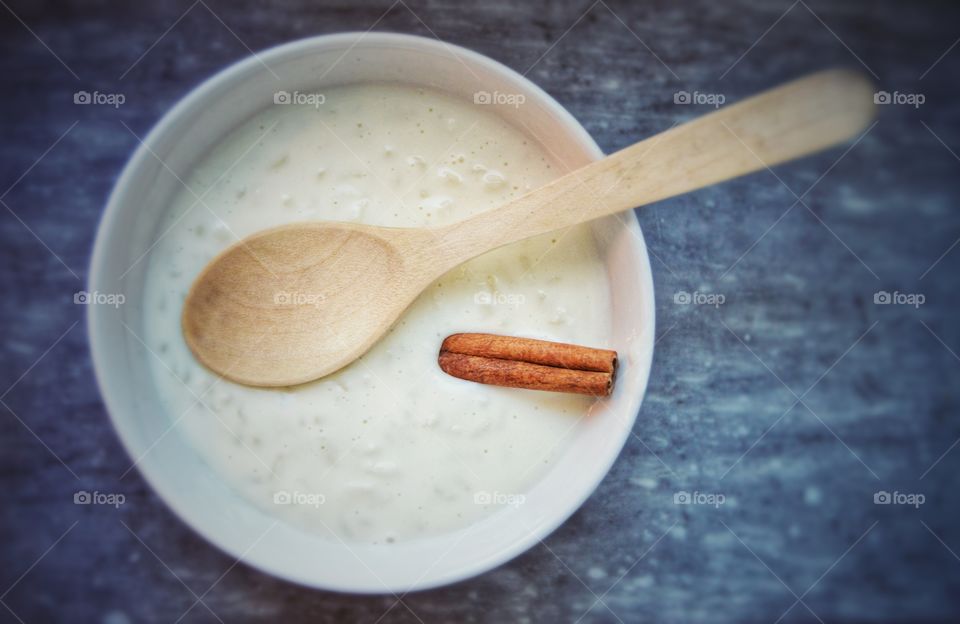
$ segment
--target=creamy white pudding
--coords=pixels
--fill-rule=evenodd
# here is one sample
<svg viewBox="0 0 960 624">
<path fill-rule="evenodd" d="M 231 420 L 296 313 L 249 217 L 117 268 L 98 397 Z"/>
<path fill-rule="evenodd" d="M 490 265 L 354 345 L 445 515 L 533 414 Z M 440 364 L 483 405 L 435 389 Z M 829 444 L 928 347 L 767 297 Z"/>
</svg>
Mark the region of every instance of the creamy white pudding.
<svg viewBox="0 0 960 624">
<path fill-rule="evenodd" d="M 506 504 L 521 504 L 524 491 L 548 468 L 593 402 L 585 397 L 483 386 L 445 375 L 436 364 L 442 338 L 457 332 L 490 332 L 609 347 L 609 293 L 606 273 L 587 225 L 539 237 L 491 252 L 450 272 L 424 292 L 385 338 L 351 366 L 316 382 L 282 390 L 249 388 L 216 378 L 192 357 L 180 332 L 183 299 L 196 275 L 217 253 L 240 238 L 275 225 L 313 219 L 412 227 L 448 224 L 515 198 L 563 173 L 531 136 L 501 120 L 491 108 L 435 92 L 392 85 L 345 86 L 273 106 L 238 128 L 198 164 L 161 225 L 162 236 L 150 254 L 145 291 L 146 343 L 153 352 L 156 384 L 174 425 L 233 488 L 269 513 L 311 531 L 346 540 L 382 543 L 431 535 L 463 527 Z"/>
</svg>

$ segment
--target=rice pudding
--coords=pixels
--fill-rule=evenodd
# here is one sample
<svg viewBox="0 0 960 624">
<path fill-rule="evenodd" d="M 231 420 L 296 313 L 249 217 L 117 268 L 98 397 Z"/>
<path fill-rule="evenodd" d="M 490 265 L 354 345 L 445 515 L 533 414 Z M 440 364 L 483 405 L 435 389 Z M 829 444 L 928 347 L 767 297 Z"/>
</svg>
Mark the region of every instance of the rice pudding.
<svg viewBox="0 0 960 624">
<path fill-rule="evenodd" d="M 437 350 L 444 337 L 457 332 L 490 332 L 605 347 L 610 339 L 608 279 L 588 226 L 579 226 L 497 249 L 454 269 L 428 288 L 381 341 L 352 365 L 315 382 L 281 390 L 246 387 L 218 378 L 194 360 L 181 335 L 180 317 L 185 296 L 198 273 L 218 253 L 241 238 L 266 228 L 303 220 L 328 220 L 408 227 L 443 226 L 496 206 L 564 174 L 531 136 L 503 121 L 491 108 L 429 90 L 384 84 L 344 86 L 324 91 L 323 96 L 276 104 L 237 128 L 196 165 L 159 228 L 163 235 L 150 254 L 145 291 L 145 341 L 155 355 L 152 371 L 170 419 L 210 465 L 243 496 L 271 514 L 303 529 L 344 540 L 383 544 L 460 529 L 507 504 L 522 504 L 523 493 L 549 467 L 594 401 L 585 397 L 478 385 L 445 375 L 437 365 Z"/>
</svg>

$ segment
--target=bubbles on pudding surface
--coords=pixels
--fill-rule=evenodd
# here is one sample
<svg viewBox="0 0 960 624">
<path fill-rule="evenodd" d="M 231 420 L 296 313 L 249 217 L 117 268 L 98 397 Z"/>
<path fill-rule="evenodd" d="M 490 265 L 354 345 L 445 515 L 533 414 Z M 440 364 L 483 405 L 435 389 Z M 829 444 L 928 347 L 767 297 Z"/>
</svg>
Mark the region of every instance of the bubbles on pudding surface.
<svg viewBox="0 0 960 624">
<path fill-rule="evenodd" d="M 502 508 L 496 500 L 516 501 L 544 472 L 573 435 L 590 402 L 580 397 L 482 386 L 447 376 L 435 364 L 441 339 L 459 331 L 483 331 L 599 345 L 608 343 L 608 292 L 605 272 L 587 228 L 574 228 L 558 236 L 547 235 L 490 252 L 450 272 L 426 289 L 386 337 L 354 364 L 322 380 L 292 389 L 262 390 L 219 381 L 193 359 L 180 334 L 179 317 L 189 284 L 208 261 L 239 238 L 269 227 L 310 219 L 412 227 L 445 225 L 489 209 L 551 180 L 558 171 L 536 141 L 494 116 L 490 109 L 428 90 L 371 84 L 327 90 L 322 106 L 277 105 L 248 121 L 203 159 L 186 182 L 195 195 L 185 191 L 171 207 L 163 228 L 169 230 L 150 254 L 145 299 L 148 346 L 159 355 L 152 364 L 155 379 L 174 426 L 234 489 L 270 514 L 321 535 L 385 544 L 458 529 Z"/>
</svg>

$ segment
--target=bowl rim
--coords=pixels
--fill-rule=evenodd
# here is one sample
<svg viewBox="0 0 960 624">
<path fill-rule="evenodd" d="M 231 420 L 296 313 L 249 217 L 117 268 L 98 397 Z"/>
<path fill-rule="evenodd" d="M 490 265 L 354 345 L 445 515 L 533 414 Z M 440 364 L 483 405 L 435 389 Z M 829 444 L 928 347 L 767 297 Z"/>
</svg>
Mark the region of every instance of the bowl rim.
<svg viewBox="0 0 960 624">
<path fill-rule="evenodd" d="M 350 31 L 302 38 L 252 53 L 220 70 L 193 87 L 156 121 L 124 166 L 111 192 L 98 224 L 88 272 L 88 290 L 97 293 L 104 274 L 108 243 L 116 239 L 117 222 L 122 210 L 121 201 L 137 172 L 151 155 L 149 147 L 168 131 L 182 115 L 236 77 L 275 58 L 347 45 L 349 50 L 359 46 L 386 47 L 399 45 L 452 55 L 518 83 L 535 96 L 597 160 L 605 154 L 587 131 L 571 113 L 529 78 L 485 55 L 438 38 L 397 33 Z M 166 481 L 159 467 L 144 459 L 136 463 L 137 470 L 166 506 L 185 524 L 206 541 L 243 563 L 275 577 L 313 588 L 360 594 L 387 594 L 399 591 L 406 593 L 439 587 L 477 576 L 513 559 L 547 537 L 575 513 L 596 490 L 620 455 L 635 422 L 648 385 L 655 343 L 654 336 L 656 323 L 652 275 L 647 248 L 635 212 L 621 213 L 621 221 L 633 240 L 629 245 L 645 262 L 639 273 L 641 291 L 650 294 L 641 301 L 644 316 L 650 320 L 636 337 L 646 361 L 636 362 L 640 369 L 637 392 L 629 397 L 625 409 L 627 421 L 617 449 L 602 460 L 602 470 L 569 508 L 561 508 L 513 546 L 474 560 L 446 573 L 417 581 L 414 586 L 373 588 L 315 580 L 259 558 L 219 535 Z M 127 455 L 134 459 L 134 425 L 117 416 L 123 409 L 114 393 L 115 377 L 107 367 L 103 325 L 107 320 L 92 307 L 87 308 L 87 329 L 96 383 L 111 423 Z"/>
</svg>

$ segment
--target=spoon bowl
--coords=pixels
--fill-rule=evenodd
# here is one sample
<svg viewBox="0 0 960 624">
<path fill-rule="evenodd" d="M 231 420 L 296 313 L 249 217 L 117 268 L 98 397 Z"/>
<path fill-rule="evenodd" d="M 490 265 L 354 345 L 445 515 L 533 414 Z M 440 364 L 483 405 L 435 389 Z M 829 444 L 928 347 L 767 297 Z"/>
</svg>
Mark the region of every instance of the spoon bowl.
<svg viewBox="0 0 960 624">
<path fill-rule="evenodd" d="M 327 375 L 362 355 L 430 282 L 416 261 L 424 255 L 416 253 L 429 245 L 429 230 L 390 228 L 344 223 L 309 222 L 282 226 L 259 232 L 226 249 L 204 269 L 192 286 L 184 306 L 182 325 L 186 342 L 204 365 L 239 383 L 255 386 L 281 386 L 299 384 Z"/>
</svg>

